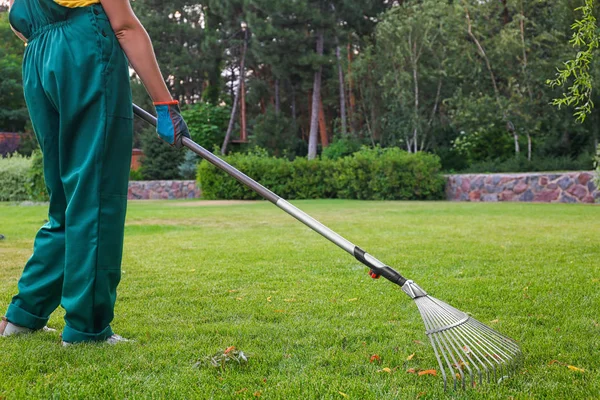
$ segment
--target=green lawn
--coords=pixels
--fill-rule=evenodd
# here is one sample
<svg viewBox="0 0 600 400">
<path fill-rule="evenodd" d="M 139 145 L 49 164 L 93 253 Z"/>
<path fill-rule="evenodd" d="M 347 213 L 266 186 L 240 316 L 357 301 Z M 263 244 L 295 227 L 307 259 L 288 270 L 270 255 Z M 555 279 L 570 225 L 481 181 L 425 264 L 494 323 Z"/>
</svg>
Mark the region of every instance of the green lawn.
<svg viewBox="0 0 600 400">
<path fill-rule="evenodd" d="M 486 204 L 332 201 L 298 201 L 294 204 L 412 279 L 430 293 L 520 342 L 525 362 L 514 377 L 497 385 L 485 385 L 465 391 L 443 393 L 441 378 L 405 373 L 408 368 L 423 369 L 438 368 L 416 306 L 399 288 L 384 280 L 373 281 L 355 259 L 266 202 L 226 205 L 175 202 L 131 202 L 127 221 L 123 272 L 113 329 L 136 342 L 113 347 L 106 345 L 59 346 L 59 333 L 43 333 L 17 338 L 0 338 L 0 398 L 59 398 L 63 399 L 148 398 L 382 399 L 493 398 L 600 399 L 600 207 L 548 204 Z M 7 237 L 0 244 L 0 310 L 4 310 L 15 290 L 22 267 L 30 254 L 34 235 L 45 219 L 45 206 L 22 207 L 0 203 L 0 233 Z M 229 365 L 222 371 L 200 361 L 232 345 L 250 355 L 247 365 Z M 60 330 L 64 324 L 61 309 L 52 316 L 49 325 Z M 373 354 L 379 355 L 381 363 L 370 363 Z"/>
</svg>

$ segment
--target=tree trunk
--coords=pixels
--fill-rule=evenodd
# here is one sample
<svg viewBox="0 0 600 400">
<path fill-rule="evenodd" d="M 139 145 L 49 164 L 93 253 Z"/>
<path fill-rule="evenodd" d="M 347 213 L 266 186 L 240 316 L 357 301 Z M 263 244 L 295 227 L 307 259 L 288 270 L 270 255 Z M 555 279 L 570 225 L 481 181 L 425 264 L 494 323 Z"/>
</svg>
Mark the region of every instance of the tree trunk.
<svg viewBox="0 0 600 400">
<path fill-rule="evenodd" d="M 354 87 L 351 70 L 353 59 L 352 46 L 350 42 L 347 47 L 348 57 L 348 96 L 349 100 L 348 101 L 349 105 L 348 116 L 350 120 L 350 126 L 353 133 L 357 131 L 356 114 L 356 98 L 354 92 Z"/>
<path fill-rule="evenodd" d="M 481 44 L 474 34 L 472 30 L 472 24 L 469 11 L 465 2 L 465 9 L 466 17 L 467 21 L 468 33 L 471 38 L 475 43 L 480 53 L 486 64 L 493 86 L 496 97 L 499 102 L 499 90 L 496 83 L 496 79 L 494 74 L 489 60 Z"/>
<path fill-rule="evenodd" d="M 531 161 L 532 151 L 532 141 L 531 136 L 528 132 L 527 136 L 528 142 L 528 161 Z"/>
<path fill-rule="evenodd" d="M 279 115 L 280 111 L 280 83 L 279 79 L 276 79 L 275 82 L 275 111 L 276 115 Z"/>
<path fill-rule="evenodd" d="M 340 110 L 341 128 L 341 132 L 342 136 L 347 136 L 347 118 L 346 109 L 345 90 L 345 86 L 343 70 L 341 60 L 340 48 L 339 44 L 339 40 L 336 38 L 337 43 L 336 48 L 336 55 L 338 67 L 339 90 L 340 94 Z"/>
<path fill-rule="evenodd" d="M 312 98 L 311 120 L 308 149 L 308 159 L 311 160 L 316 158 L 317 154 L 317 147 L 319 128 L 319 111 L 322 71 L 322 66 L 319 66 L 314 75 L 314 80 Z M 323 31 L 319 30 L 317 36 L 316 51 L 317 55 L 322 56 L 324 48 L 324 36 Z"/>
<path fill-rule="evenodd" d="M 322 98 L 320 98 L 319 101 L 319 127 L 321 143 L 323 148 L 327 147 L 329 144 L 328 140 L 327 127 L 324 110 L 323 105 Z"/>
<path fill-rule="evenodd" d="M 245 81 L 243 78 L 241 81 L 240 99 L 241 97 L 240 104 L 240 110 L 241 108 L 240 117 L 241 117 L 240 122 L 240 141 L 245 142 L 247 141 L 247 126 L 246 103 L 246 94 Z"/>
<path fill-rule="evenodd" d="M 409 45 L 412 49 L 411 60 L 413 76 L 414 92 L 414 122 L 413 139 L 414 153 L 418 153 L 418 132 L 419 110 L 419 98 L 420 94 L 419 92 L 418 69 L 418 62 L 419 56 L 417 48 L 417 43 L 416 39 L 412 44 L 412 38 L 409 33 Z"/>
<path fill-rule="evenodd" d="M 291 105 L 292 117 L 294 124 L 297 124 L 297 113 L 296 96 L 295 89 L 293 85 L 292 84 L 291 91 L 292 98 L 291 100 L 292 104 Z"/>
<path fill-rule="evenodd" d="M 248 30 L 246 30 L 244 40 L 240 64 L 240 71 L 238 84 L 235 92 L 234 101 L 228 128 L 221 150 L 221 152 L 224 156 L 226 153 L 228 144 L 230 140 L 234 125 L 239 99 L 241 89 L 243 80 L 245 75 L 245 61 L 247 49 L 248 39 Z"/>
</svg>

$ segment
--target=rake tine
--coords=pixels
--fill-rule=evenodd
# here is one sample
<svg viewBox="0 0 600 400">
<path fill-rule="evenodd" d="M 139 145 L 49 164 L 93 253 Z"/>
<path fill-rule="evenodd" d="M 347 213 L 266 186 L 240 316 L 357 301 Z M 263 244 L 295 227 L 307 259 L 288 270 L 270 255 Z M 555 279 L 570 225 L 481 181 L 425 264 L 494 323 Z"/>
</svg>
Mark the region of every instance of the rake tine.
<svg viewBox="0 0 600 400">
<path fill-rule="evenodd" d="M 448 371 L 452 376 L 455 390 L 457 386 L 457 378 L 461 380 L 462 389 L 466 389 L 466 375 L 470 377 L 470 385 L 474 387 L 477 376 L 480 384 L 485 380 L 489 383 L 493 378 L 496 383 L 499 377 L 510 376 L 521 354 L 519 347 L 514 341 L 504 336 L 482 323 L 474 319 L 467 314 L 441 301 L 430 296 L 419 287 L 411 281 L 407 281 L 402 288 L 415 302 L 424 322 L 427 334 L 433 347 L 444 382 L 444 389 L 447 389 Z"/>
<path fill-rule="evenodd" d="M 442 333 L 447 335 L 453 345 L 454 351 L 460 356 L 462 351 L 466 356 L 466 352 L 462 348 L 460 343 L 460 339 L 457 335 L 457 333 L 451 330 L 448 330 Z M 474 379 L 474 375 L 472 370 L 469 364 L 463 360 L 460 360 L 459 364 L 455 364 L 455 367 L 460 371 L 462 376 L 462 370 L 463 364 L 467 370 L 471 379 L 471 385 L 473 385 Z M 475 363 L 475 367 L 481 376 L 479 369 Z M 449 324 L 447 319 L 443 321 L 447 325 Z M 466 383 L 463 380 L 463 389 Z"/>
<path fill-rule="evenodd" d="M 444 331 L 436 333 L 446 342 L 447 339 L 446 347 L 452 356 L 454 362 L 453 366 L 458 369 L 461 377 L 463 390 L 465 386 L 465 379 L 463 371 L 461 367 L 461 361 L 467 368 L 472 381 L 473 377 L 472 372 L 469 366 L 459 359 L 458 362 L 453 354 L 452 350 L 460 357 L 460 353 L 453 342 L 453 338 L 446 333 L 451 331 Z M 438 321 L 439 325 L 444 326 L 451 324 L 449 320 L 444 318 L 444 316 L 436 313 L 434 309 L 433 315 L 438 317 Z M 455 376 L 457 375 L 452 368 L 451 370 Z M 446 339 L 446 335 L 449 337 Z M 448 342 L 450 345 L 449 347 Z"/>
</svg>

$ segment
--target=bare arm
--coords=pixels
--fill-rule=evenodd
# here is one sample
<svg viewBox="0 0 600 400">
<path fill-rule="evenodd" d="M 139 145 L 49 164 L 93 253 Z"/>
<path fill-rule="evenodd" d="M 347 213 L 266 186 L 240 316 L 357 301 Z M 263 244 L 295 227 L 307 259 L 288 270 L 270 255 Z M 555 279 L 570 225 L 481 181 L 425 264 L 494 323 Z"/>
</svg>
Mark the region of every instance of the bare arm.
<svg viewBox="0 0 600 400">
<path fill-rule="evenodd" d="M 145 29 L 135 15 L 130 5 L 129 0 L 101 0 L 101 3 L 109 19 L 114 32 L 123 50 L 127 56 L 132 66 L 144 84 L 150 96 L 154 102 L 167 102 L 173 100 L 161 74 L 150 38 Z"/>
<path fill-rule="evenodd" d="M 11 29 L 23 42 L 27 43 L 27 39 L 19 32 L 12 27 L 12 25 L 11 24 Z M 9 11 L 12 6 L 14 2 L 14 0 L 10 0 L 9 5 Z"/>
</svg>

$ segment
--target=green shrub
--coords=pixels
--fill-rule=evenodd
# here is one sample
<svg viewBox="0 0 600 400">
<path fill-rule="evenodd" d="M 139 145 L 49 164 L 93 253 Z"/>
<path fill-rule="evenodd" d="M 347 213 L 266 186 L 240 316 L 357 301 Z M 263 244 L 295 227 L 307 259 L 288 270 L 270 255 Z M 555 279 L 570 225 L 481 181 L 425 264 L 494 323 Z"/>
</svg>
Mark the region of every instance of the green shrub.
<svg viewBox="0 0 600 400">
<path fill-rule="evenodd" d="M 131 181 L 139 181 L 143 180 L 143 175 L 140 169 L 136 170 L 132 170 L 134 169 L 130 170 L 129 179 Z"/>
<path fill-rule="evenodd" d="M 27 186 L 27 190 L 30 200 L 37 201 L 48 201 L 49 197 L 47 191 L 44 178 L 43 163 L 43 156 L 40 150 L 36 150 L 32 153 L 31 162 L 31 167 L 28 173 Z"/>
<path fill-rule="evenodd" d="M 525 156 L 511 158 L 506 160 L 496 160 L 474 163 L 468 168 L 460 172 L 463 173 L 501 173 L 540 172 L 565 171 L 590 171 L 593 167 L 593 155 L 583 153 L 576 160 L 568 156 L 556 157 L 533 157 L 530 162 Z"/>
<path fill-rule="evenodd" d="M 191 134 L 192 139 L 204 148 L 211 149 L 216 145 L 221 146 L 224 140 L 230 116 L 230 108 L 227 106 L 216 106 L 205 102 L 201 102 L 195 104 L 189 108 L 182 111 L 182 115 L 185 119 Z"/>
<path fill-rule="evenodd" d="M 147 129 L 141 134 L 142 148 L 145 156 L 141 160 L 142 165 L 140 170 L 144 180 L 165 180 L 180 179 L 179 165 L 184 161 L 184 152 L 179 149 L 174 148 L 157 137 L 154 129 Z"/>
<path fill-rule="evenodd" d="M 423 153 L 411 154 L 397 148 L 384 149 L 378 148 L 372 149 L 364 148 L 351 155 L 337 160 L 325 159 L 308 160 L 304 158 L 296 158 L 293 162 L 286 159 L 270 157 L 264 152 L 249 154 L 234 154 L 225 158 L 226 161 L 271 190 L 283 198 L 294 199 L 340 198 L 370 200 L 428 200 L 443 198 L 444 180 L 440 173 L 440 162 L 437 156 Z M 204 160 L 198 167 L 198 180 L 204 197 L 208 199 L 256 199 L 260 197 Z"/>
<path fill-rule="evenodd" d="M 339 137 L 334 139 L 334 140 L 330 145 L 323 149 L 322 154 L 322 158 L 327 159 L 336 160 L 350 155 L 360 150 L 361 144 L 359 140 L 353 138 L 347 137 Z"/>
<path fill-rule="evenodd" d="M 31 163 L 30 159 L 17 154 L 14 154 L 13 156 L 5 158 L 0 158 L 0 201 L 18 201 L 27 200 L 28 196 L 26 187 L 27 181 L 27 176 Z"/>
</svg>

